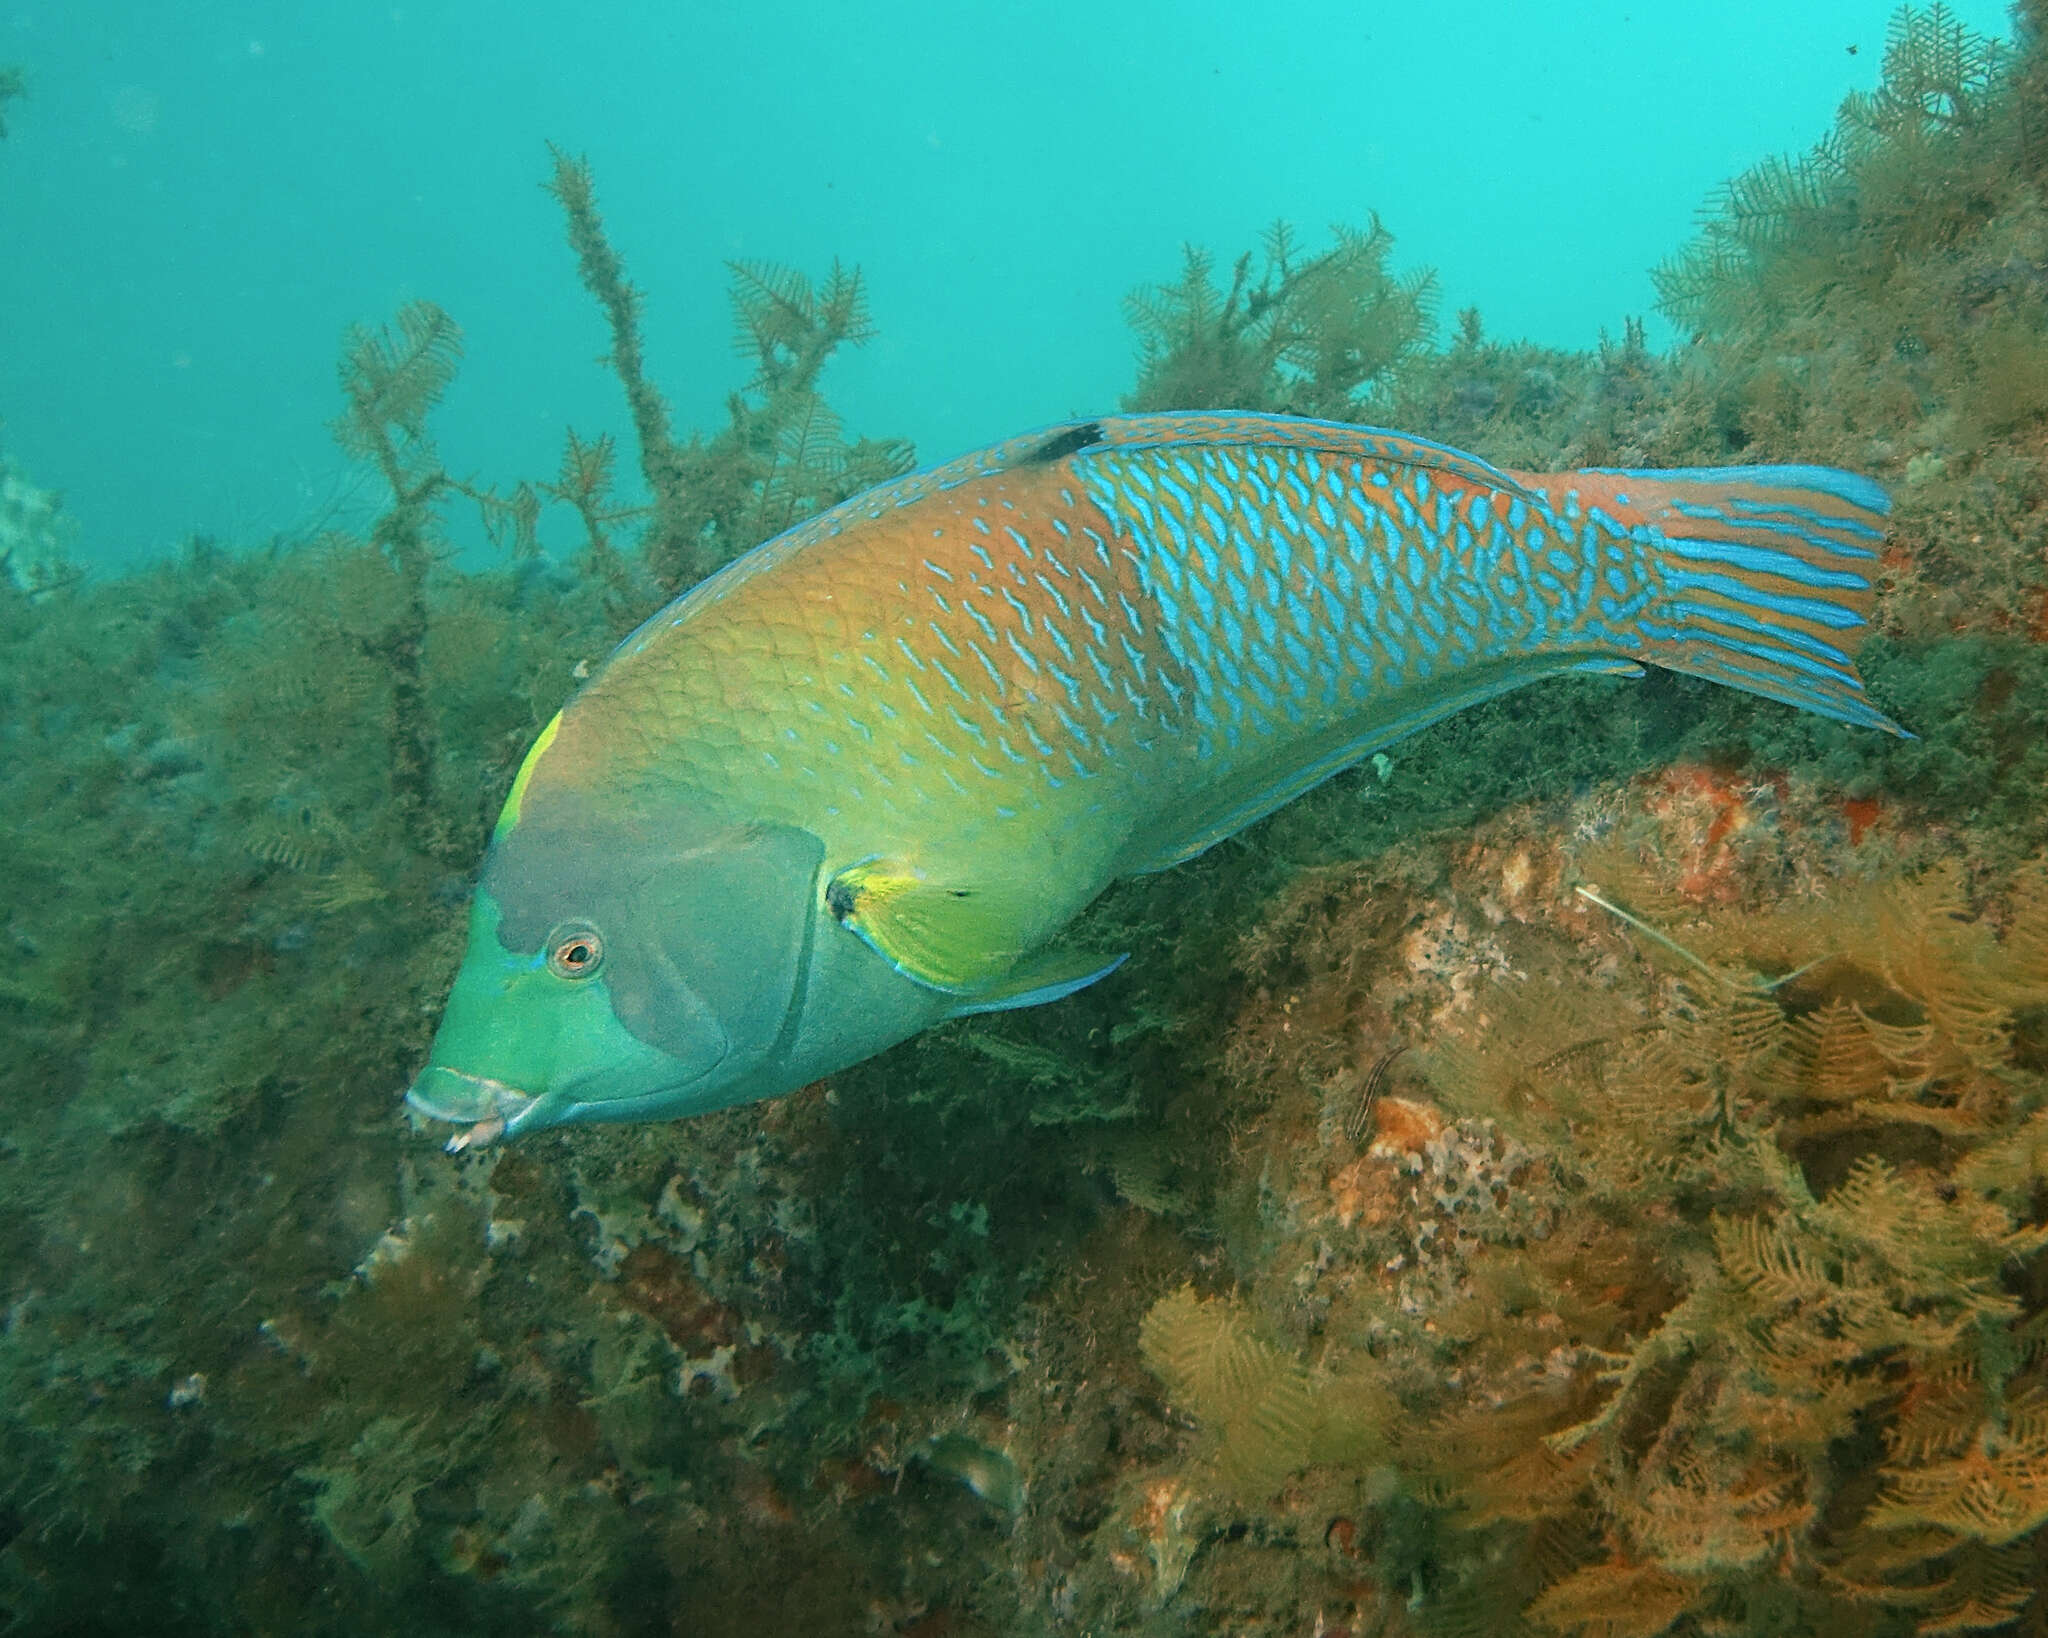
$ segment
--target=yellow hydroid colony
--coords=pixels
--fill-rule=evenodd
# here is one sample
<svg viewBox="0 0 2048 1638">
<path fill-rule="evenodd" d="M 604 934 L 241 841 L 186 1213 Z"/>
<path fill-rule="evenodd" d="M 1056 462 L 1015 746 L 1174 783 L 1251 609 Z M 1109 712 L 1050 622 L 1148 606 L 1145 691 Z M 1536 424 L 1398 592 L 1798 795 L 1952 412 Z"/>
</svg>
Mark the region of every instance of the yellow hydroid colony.
<svg viewBox="0 0 2048 1638">
<path fill-rule="evenodd" d="M 1871 883 L 1805 884 L 1758 907 L 1702 909 L 1679 887 L 1684 852 L 1642 819 L 1549 864 L 1482 843 L 1442 886 L 1407 907 L 1410 930 L 1378 972 L 1360 953 L 1389 918 L 1387 871 L 1319 882 L 1285 963 L 1312 976 L 1282 1004 L 1321 1018 L 1345 1010 L 1371 1035 L 1402 1018 L 1424 1045 L 1398 1096 L 1378 1095 L 1366 1156 L 1343 1162 L 1344 1122 L 1325 1107 L 1320 1173 L 1278 1153 L 1304 1098 L 1348 1106 L 1361 1076 L 1292 1066 L 1269 1046 L 1245 1061 L 1276 1092 L 1267 1188 L 1291 1171 L 1275 1267 L 1239 1298 L 1164 1297 L 1142 1327 L 1144 1359 L 1201 1427 L 1187 1480 L 1222 1509 L 1287 1511 L 1378 1486 L 1435 1513 L 1470 1573 L 1423 1602 L 1448 1626 L 1526 1621 L 1553 1632 L 1649 1636 L 1681 1619 L 1745 1622 L 1772 1600 L 1822 1624 L 1862 1607 L 1890 1609 L 1927 1632 L 1987 1629 L 2011 1619 L 2031 1594 L 2036 1533 L 2048 1522 L 2048 1373 L 2030 1267 L 2048 1240 L 2038 1192 L 2048 1177 L 2048 874 L 2038 864 L 1970 905 L 1953 866 Z M 1290 1347 L 1260 1309 L 1296 1324 Z"/>
</svg>

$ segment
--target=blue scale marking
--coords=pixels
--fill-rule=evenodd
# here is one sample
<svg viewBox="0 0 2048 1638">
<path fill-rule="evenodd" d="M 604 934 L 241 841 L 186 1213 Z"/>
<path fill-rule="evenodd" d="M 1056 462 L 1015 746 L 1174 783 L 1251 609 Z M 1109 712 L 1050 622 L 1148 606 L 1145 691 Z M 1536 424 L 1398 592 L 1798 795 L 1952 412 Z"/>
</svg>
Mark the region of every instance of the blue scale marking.
<svg viewBox="0 0 2048 1638">
<path fill-rule="evenodd" d="M 1312 483 L 1307 475 L 1313 467 L 1319 476 L 1319 470 L 1307 452 L 1294 451 L 1283 464 L 1285 478 L 1300 509 L 1306 511 L 1312 507 L 1314 496 Z"/>
<path fill-rule="evenodd" d="M 984 536 L 990 536 L 992 532 L 991 527 L 986 520 L 978 516 L 973 516 L 970 520 L 973 527 Z"/>
<path fill-rule="evenodd" d="M 1311 677 L 1316 669 L 1314 658 L 1301 638 L 1290 632 L 1281 632 L 1280 637 L 1281 646 L 1291 667 L 1305 681 Z"/>
<path fill-rule="evenodd" d="M 1072 619 L 1073 611 L 1067 600 L 1053 584 L 1042 574 L 1034 574 L 1033 578 L 1044 590 L 1058 609 L 1063 619 Z"/>
<path fill-rule="evenodd" d="M 1048 622 L 1045 627 L 1045 634 L 1059 651 L 1063 659 L 1070 665 L 1074 663 L 1074 651 L 1069 641 L 1056 625 Z"/>
<path fill-rule="evenodd" d="M 1011 650 L 1034 676 L 1039 674 L 1040 667 L 1032 652 L 1018 641 L 1014 633 L 1005 631 L 1004 639 Z"/>
<path fill-rule="evenodd" d="M 1292 537 L 1278 530 L 1272 530 L 1266 536 L 1267 551 L 1263 556 L 1246 541 L 1239 542 L 1238 563 L 1241 572 L 1248 581 L 1269 563 L 1283 573 L 1290 573 L 1293 561 L 1293 540 L 1300 538 L 1298 534 Z"/>
<path fill-rule="evenodd" d="M 1170 463 L 1173 467 L 1173 473 L 1161 472 L 1158 476 L 1158 486 L 1166 498 L 1176 504 L 1182 516 L 1192 516 L 1194 509 L 1194 497 L 1183 482 L 1176 481 L 1175 473 L 1188 482 L 1194 482 L 1194 475 L 1183 466 L 1176 463 Z"/>
<path fill-rule="evenodd" d="M 1161 532 L 1150 500 L 1144 495 L 1127 488 L 1120 494 L 1121 510 L 1135 515 L 1142 528 L 1131 531 L 1149 546 L 1156 542 Z"/>
<path fill-rule="evenodd" d="M 1343 523 L 1343 534 L 1346 545 L 1354 562 L 1362 561 L 1370 555 L 1370 548 L 1358 526 L 1348 516 Z M 1320 575 L 1322 567 L 1322 558 L 1318 557 L 1317 566 Z"/>
<path fill-rule="evenodd" d="M 988 654 L 972 639 L 968 639 L 968 646 L 1000 694 L 1005 684 L 1005 679 Z M 996 715 L 1002 715 L 999 710 Z"/>
<path fill-rule="evenodd" d="M 1004 525 L 1004 531 L 1027 559 L 1032 559 L 1035 555 L 1031 544 L 1027 536 L 1012 526 Z"/>
<path fill-rule="evenodd" d="M 1294 509 L 1286 495 L 1276 490 L 1274 501 L 1274 514 L 1284 532 L 1295 535 L 1301 534 L 1304 529 L 1303 521 Z"/>
<path fill-rule="evenodd" d="M 980 628 L 985 638 L 991 642 L 996 641 L 998 636 L 997 630 L 993 623 L 971 604 L 963 606 L 965 611 Z M 970 646 L 973 639 L 968 639 Z"/>
<path fill-rule="evenodd" d="M 1002 598 L 1012 606 L 1017 612 L 1027 635 L 1033 634 L 1034 626 L 1033 618 L 1027 605 L 1013 594 L 1007 587 L 999 587 L 999 592 Z"/>
</svg>

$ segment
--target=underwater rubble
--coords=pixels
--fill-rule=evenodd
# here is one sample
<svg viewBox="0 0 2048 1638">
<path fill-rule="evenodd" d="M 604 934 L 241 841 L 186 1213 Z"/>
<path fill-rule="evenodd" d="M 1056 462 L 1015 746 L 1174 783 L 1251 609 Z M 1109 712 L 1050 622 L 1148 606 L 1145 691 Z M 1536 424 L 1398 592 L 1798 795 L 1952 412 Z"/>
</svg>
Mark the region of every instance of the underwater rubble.
<svg viewBox="0 0 2048 1638">
<path fill-rule="evenodd" d="M 1969 35 L 1937 5 L 1896 19 L 1883 82 L 1815 152 L 1738 178 L 1659 285 L 1692 341 L 1657 355 L 1636 324 L 1587 354 L 1492 341 L 1473 312 L 1436 340 L 1428 278 L 1393 275 L 1377 221 L 1316 253 L 1279 230 L 1225 281 L 1205 255 L 1129 305 L 1141 355 L 1133 406 L 1292 408 L 1404 426 L 1518 467 L 1826 461 L 1879 475 L 1897 502 L 1867 676 L 1915 740 L 1895 742 L 1671 676 L 1563 681 L 1464 714 L 1349 773 L 1183 868 L 1112 889 L 1078 937 L 1135 955 L 1115 980 L 1046 1009 L 962 1020 L 791 1098 L 673 1125 L 588 1129 L 450 1159 L 397 1112 L 460 952 L 469 872 L 526 745 L 580 678 L 650 606 L 760 539 L 910 463 L 901 443 L 847 438 L 819 393 L 826 360 L 869 333 L 857 272 L 735 268 L 735 321 L 755 373 L 717 433 L 679 434 L 642 367 L 638 309 L 580 160 L 552 173 L 579 273 L 611 325 L 645 502 L 621 492 L 612 442 L 569 435 L 554 477 L 497 491 L 452 476 L 431 430 L 463 345 L 453 317 L 423 302 L 343 339 L 337 436 L 385 486 L 368 529 L 239 552 L 206 540 L 119 578 L 0 579 L 0 790 L 11 819 L 0 1012 L 0 1629 L 10 1633 L 991 1634 L 1888 1634 L 2048 1630 L 2048 267 L 2048 56 L 2032 6 L 2007 46 Z M 460 571 L 439 548 L 459 506 L 504 544 L 503 566 Z M 569 563 L 538 550 L 547 509 L 579 538 Z"/>
</svg>

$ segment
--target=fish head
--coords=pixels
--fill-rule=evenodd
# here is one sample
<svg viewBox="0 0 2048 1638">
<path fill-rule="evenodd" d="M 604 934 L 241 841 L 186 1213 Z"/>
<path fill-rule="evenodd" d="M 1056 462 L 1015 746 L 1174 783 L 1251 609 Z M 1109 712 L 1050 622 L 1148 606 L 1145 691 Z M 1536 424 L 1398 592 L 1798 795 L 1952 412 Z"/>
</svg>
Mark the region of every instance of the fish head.
<svg viewBox="0 0 2048 1638">
<path fill-rule="evenodd" d="M 451 1149 L 571 1123 L 675 1118 L 793 1089 L 802 1079 L 776 1084 L 786 1074 L 819 918 L 822 842 L 796 825 L 699 823 L 669 810 L 632 820 L 582 804 L 556 805 L 501 826 L 488 854 L 472 907 L 468 945 L 429 1059 L 406 1098 L 423 1115 L 464 1124 Z"/>
</svg>

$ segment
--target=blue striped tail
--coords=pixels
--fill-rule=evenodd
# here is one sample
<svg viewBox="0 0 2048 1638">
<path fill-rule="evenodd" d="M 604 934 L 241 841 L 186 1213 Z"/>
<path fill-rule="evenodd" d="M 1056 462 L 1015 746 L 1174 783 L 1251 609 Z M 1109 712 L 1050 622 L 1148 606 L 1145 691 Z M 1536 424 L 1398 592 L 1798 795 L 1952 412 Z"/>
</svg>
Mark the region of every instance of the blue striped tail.
<svg viewBox="0 0 2048 1638">
<path fill-rule="evenodd" d="M 1692 674 L 1850 723 L 1914 737 L 1872 704 L 1853 659 L 1868 628 L 1875 592 L 1875 577 L 1891 502 L 1883 489 L 1867 477 L 1821 466 L 1759 466 L 1603 472 L 1602 476 L 1625 480 L 1632 509 L 1655 531 L 1650 554 L 1666 595 L 1643 617 L 1644 659 L 1667 669 Z"/>
</svg>

